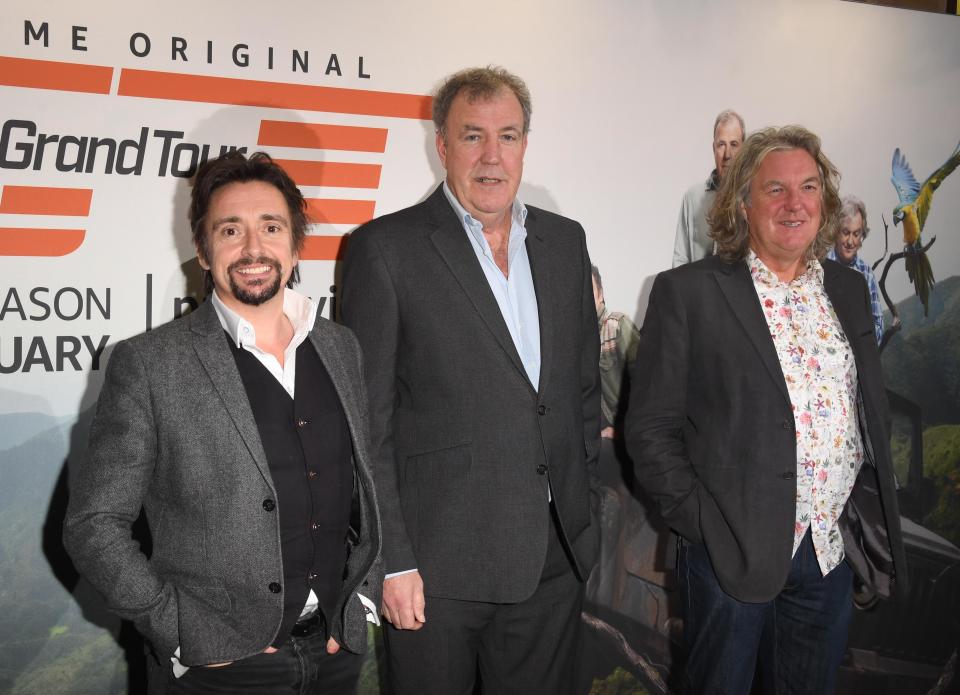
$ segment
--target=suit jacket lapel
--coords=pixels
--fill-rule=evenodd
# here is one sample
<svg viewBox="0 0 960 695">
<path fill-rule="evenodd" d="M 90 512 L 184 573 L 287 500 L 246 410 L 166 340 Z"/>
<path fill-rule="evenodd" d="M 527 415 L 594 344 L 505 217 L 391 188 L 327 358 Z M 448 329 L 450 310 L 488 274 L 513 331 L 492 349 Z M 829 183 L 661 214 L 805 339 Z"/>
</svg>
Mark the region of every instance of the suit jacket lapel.
<svg viewBox="0 0 960 695">
<path fill-rule="evenodd" d="M 858 350 L 856 329 L 852 322 L 849 298 L 845 295 L 840 278 L 841 267 L 835 263 L 822 263 L 824 271 L 824 289 L 839 320 L 848 342 L 854 352 L 856 361 L 859 365 L 859 357 Z"/>
<path fill-rule="evenodd" d="M 194 351 L 210 379 L 225 408 L 263 477 L 275 493 L 269 467 L 246 391 L 244 387 L 215 310 L 209 299 L 190 316 Z"/>
<path fill-rule="evenodd" d="M 430 233 L 430 239 L 455 279 L 475 308 L 481 319 L 518 370 L 527 377 L 521 360 L 494 296 L 461 223 L 456 217 L 440 187 L 427 201 L 436 228 Z"/>
<path fill-rule="evenodd" d="M 735 315 L 747 333 L 766 369 L 788 403 L 790 403 L 790 396 L 784 379 L 781 365 L 765 318 L 762 311 L 754 285 L 745 261 L 741 261 L 733 264 L 724 264 L 714 275 L 719 286 Z"/>
<path fill-rule="evenodd" d="M 358 432 L 358 421 L 357 400 L 352 393 L 357 384 L 350 383 L 347 374 L 347 370 L 338 343 L 333 340 L 329 331 L 321 328 L 321 318 L 318 313 L 314 326 L 309 334 L 309 338 L 326 370 L 332 382 L 346 417 L 352 440 L 355 440 Z"/>
<path fill-rule="evenodd" d="M 536 296 L 540 333 L 540 352 L 541 362 L 538 392 L 542 393 L 546 387 L 550 371 L 553 344 L 563 336 L 555 336 L 551 333 L 557 328 L 555 299 L 556 295 L 552 287 L 553 274 L 549 265 L 548 247 L 541 233 L 535 211 L 529 209 L 526 225 L 527 235 L 526 244 Z"/>
</svg>

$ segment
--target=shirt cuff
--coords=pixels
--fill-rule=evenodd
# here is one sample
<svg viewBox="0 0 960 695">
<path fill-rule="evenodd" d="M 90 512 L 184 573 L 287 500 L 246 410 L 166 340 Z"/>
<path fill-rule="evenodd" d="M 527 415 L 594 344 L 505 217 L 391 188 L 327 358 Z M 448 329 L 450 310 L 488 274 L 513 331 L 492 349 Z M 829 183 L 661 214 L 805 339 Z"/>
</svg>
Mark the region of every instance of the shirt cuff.
<svg viewBox="0 0 960 695">
<path fill-rule="evenodd" d="M 179 644 L 171 658 L 173 671 L 175 678 L 179 678 L 189 670 L 189 667 L 182 665 L 179 659 L 180 651 Z"/>
<path fill-rule="evenodd" d="M 410 569 L 396 572 L 387 573 L 384 577 L 384 579 L 387 579 L 402 575 L 407 574 L 418 571 L 418 568 L 414 568 Z"/>
<path fill-rule="evenodd" d="M 379 627 L 381 623 L 378 608 L 370 599 L 362 594 L 356 593 L 359 599 L 364 608 L 366 615 L 366 620 L 374 625 Z"/>
</svg>

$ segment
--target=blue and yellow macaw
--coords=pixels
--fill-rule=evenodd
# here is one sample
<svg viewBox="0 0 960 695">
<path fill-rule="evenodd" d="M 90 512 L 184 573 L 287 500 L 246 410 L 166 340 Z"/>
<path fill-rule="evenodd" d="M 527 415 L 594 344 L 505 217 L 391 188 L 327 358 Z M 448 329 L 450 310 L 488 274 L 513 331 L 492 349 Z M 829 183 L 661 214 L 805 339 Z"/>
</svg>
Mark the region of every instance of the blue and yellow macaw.
<svg viewBox="0 0 960 695">
<path fill-rule="evenodd" d="M 916 293 L 923 304 L 925 316 L 928 309 L 929 292 L 934 283 L 931 266 L 920 238 L 931 205 L 933 193 L 943 181 L 960 163 L 960 142 L 946 162 L 925 180 L 922 187 L 918 182 L 905 158 L 897 147 L 893 155 L 891 180 L 898 194 L 900 204 L 893 212 L 894 225 L 903 222 L 905 261 L 909 279 L 914 284 Z"/>
</svg>

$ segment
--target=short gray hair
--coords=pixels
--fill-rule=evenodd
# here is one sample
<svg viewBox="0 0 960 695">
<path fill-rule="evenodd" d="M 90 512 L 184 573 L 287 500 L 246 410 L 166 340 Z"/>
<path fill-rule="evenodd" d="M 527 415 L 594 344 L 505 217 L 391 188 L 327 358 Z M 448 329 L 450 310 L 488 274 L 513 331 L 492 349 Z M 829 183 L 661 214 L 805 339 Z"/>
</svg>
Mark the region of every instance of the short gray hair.
<svg viewBox="0 0 960 695">
<path fill-rule="evenodd" d="M 717 128 L 721 125 L 731 121 L 736 120 L 741 130 L 741 139 L 745 139 L 746 135 L 744 121 L 741 115 L 732 109 L 725 109 L 718 114 L 715 120 L 713 131 L 714 138 L 716 136 Z"/>
<path fill-rule="evenodd" d="M 861 215 L 863 225 L 861 239 L 865 240 L 869 232 L 869 228 L 867 222 L 867 214 L 865 204 L 857 196 L 849 195 L 843 198 L 841 202 L 840 220 L 842 225 L 843 220 L 851 218 L 858 213 Z"/>
<path fill-rule="evenodd" d="M 530 92 L 523 80 L 501 67 L 490 65 L 484 68 L 470 68 L 459 71 L 445 79 L 433 97 L 432 116 L 436 132 L 445 137 L 446 123 L 452 103 L 462 91 L 469 102 L 491 99 L 503 89 L 509 89 L 519 101 L 523 115 L 523 135 L 529 132 L 532 109 Z"/>
</svg>

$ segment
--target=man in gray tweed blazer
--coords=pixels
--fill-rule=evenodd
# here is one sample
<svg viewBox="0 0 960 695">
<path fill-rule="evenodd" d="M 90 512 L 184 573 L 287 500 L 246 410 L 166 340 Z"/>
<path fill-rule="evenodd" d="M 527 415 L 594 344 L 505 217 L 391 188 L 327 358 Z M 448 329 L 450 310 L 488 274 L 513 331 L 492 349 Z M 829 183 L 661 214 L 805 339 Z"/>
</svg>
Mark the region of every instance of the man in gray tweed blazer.
<svg viewBox="0 0 960 695">
<path fill-rule="evenodd" d="M 74 477 L 63 540 L 81 573 L 105 596 L 111 610 L 134 623 L 153 649 L 148 666 L 150 693 L 244 692 L 353 693 L 367 642 L 366 618 L 376 619 L 382 576 L 379 563 L 380 525 L 367 451 L 368 425 L 358 343 L 350 331 L 319 317 L 315 303 L 293 291 L 306 225 L 304 200 L 293 181 L 267 155 L 231 153 L 200 167 L 192 193 L 190 220 L 210 299 L 189 316 L 118 344 L 112 353 L 92 428 L 88 454 Z M 153 543 L 150 558 L 131 537 L 131 525 L 144 509 Z"/>
</svg>

